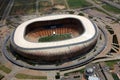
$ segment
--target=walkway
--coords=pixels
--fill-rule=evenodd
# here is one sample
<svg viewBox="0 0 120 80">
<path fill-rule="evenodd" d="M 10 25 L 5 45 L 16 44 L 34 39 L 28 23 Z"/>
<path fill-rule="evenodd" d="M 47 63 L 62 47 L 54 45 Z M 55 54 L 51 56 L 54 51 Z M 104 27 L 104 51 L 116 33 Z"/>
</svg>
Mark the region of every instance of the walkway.
<svg viewBox="0 0 120 80">
<path fill-rule="evenodd" d="M 24 70 L 24 68 L 21 68 L 17 66 L 13 65 L 12 70 L 9 74 L 5 76 L 3 80 L 16 80 L 14 78 L 17 73 L 22 70 Z"/>
<path fill-rule="evenodd" d="M 47 80 L 57 80 L 55 79 L 56 71 L 48 71 L 46 72 L 47 74 Z"/>
</svg>

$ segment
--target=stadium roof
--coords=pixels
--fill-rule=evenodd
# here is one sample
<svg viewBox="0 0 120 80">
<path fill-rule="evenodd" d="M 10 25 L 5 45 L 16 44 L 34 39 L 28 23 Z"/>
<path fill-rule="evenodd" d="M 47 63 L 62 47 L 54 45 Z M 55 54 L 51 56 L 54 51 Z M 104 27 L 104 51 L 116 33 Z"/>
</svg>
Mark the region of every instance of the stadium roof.
<svg viewBox="0 0 120 80">
<path fill-rule="evenodd" d="M 43 48 L 50 47 L 61 46 L 70 44 L 81 43 L 90 39 L 94 37 L 96 33 L 95 27 L 94 26 L 90 20 L 84 17 L 75 15 L 71 15 L 65 14 L 67 15 L 53 15 L 42 17 L 36 18 L 25 22 L 18 26 L 14 33 L 13 37 L 14 43 L 20 47 L 25 48 L 30 48 L 28 49 L 33 48 L 38 48 L 42 47 Z M 83 34 L 75 38 L 70 39 L 61 41 L 49 42 L 43 42 L 45 43 L 41 42 L 37 43 L 30 42 L 26 40 L 25 41 L 24 35 L 25 37 L 25 31 L 27 30 L 25 30 L 27 26 L 28 25 L 34 22 L 41 21 L 54 20 L 58 19 L 62 19 L 65 18 L 71 18 L 78 19 L 82 24 L 85 31 Z"/>
</svg>

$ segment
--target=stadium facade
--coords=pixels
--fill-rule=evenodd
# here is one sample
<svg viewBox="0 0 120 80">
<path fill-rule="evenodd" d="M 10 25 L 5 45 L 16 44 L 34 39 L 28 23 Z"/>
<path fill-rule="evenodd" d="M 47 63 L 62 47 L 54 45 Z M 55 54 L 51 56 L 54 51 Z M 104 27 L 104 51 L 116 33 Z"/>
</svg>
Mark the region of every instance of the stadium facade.
<svg viewBox="0 0 120 80">
<path fill-rule="evenodd" d="M 88 19 L 84 17 L 76 15 L 64 14 L 66 15 L 54 15 L 46 16 L 38 18 L 33 19 L 25 22 L 18 26 L 14 32 L 12 34 L 10 39 L 13 50 L 18 54 L 26 58 L 37 61 L 49 61 L 47 62 L 55 61 L 71 59 L 75 58 L 75 57 L 83 55 L 90 51 L 96 44 L 99 33 L 99 30 L 95 24 L 94 24 Z M 65 34 L 70 34 L 71 36 L 71 38 L 70 39 L 66 39 L 55 41 L 56 40 L 50 41 L 40 42 L 39 39 L 44 37 L 47 36 L 52 36 L 60 34 L 58 35 Z"/>
</svg>

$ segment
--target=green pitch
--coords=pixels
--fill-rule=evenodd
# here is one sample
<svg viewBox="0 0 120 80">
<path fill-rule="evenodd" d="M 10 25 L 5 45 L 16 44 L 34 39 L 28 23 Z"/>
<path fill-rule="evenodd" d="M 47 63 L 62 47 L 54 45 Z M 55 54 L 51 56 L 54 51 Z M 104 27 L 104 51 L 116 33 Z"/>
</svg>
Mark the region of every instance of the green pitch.
<svg viewBox="0 0 120 80">
<path fill-rule="evenodd" d="M 71 34 L 54 34 L 56 35 L 47 36 L 39 38 L 38 42 L 46 42 L 57 41 L 64 40 L 72 38 Z"/>
</svg>

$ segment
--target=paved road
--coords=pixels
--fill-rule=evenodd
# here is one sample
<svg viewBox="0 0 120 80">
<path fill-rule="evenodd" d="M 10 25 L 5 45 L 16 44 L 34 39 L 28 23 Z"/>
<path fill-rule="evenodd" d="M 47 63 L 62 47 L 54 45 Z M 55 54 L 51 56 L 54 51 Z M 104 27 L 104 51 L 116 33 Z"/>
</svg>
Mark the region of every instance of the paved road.
<svg viewBox="0 0 120 80">
<path fill-rule="evenodd" d="M 14 0 L 10 0 L 10 2 L 9 2 L 7 7 L 6 8 L 4 12 L 1 20 L 4 21 L 1 23 L 5 24 L 6 19 L 8 16 L 11 10 L 14 3 Z"/>
<path fill-rule="evenodd" d="M 1 22 L 0 23 L 0 27 L 4 26 L 6 25 Z"/>
<path fill-rule="evenodd" d="M 101 1 L 113 6 L 119 9 L 120 9 L 120 5 L 110 1 L 106 0 L 101 0 Z"/>
<path fill-rule="evenodd" d="M 108 14 L 113 17 L 117 19 L 120 19 L 120 17 L 119 17 L 115 14 L 109 12 L 103 8 L 102 9 L 101 5 L 96 4 L 93 0 L 87 0 L 88 2 L 93 4 L 93 6 L 94 6 Z"/>
<path fill-rule="evenodd" d="M 39 1 L 37 0 L 36 1 L 36 15 L 40 14 L 39 13 L 39 9 L 38 11 L 39 7 L 38 9 L 39 5 Z"/>
<path fill-rule="evenodd" d="M 69 11 L 70 8 L 68 4 L 67 0 L 64 0 L 66 6 Z"/>
<path fill-rule="evenodd" d="M 54 0 L 51 0 L 51 4 L 54 5 Z"/>
</svg>

